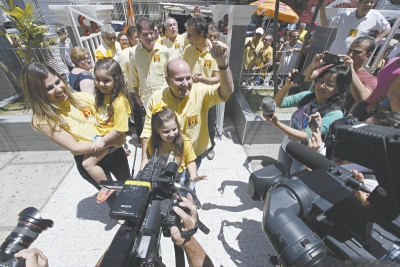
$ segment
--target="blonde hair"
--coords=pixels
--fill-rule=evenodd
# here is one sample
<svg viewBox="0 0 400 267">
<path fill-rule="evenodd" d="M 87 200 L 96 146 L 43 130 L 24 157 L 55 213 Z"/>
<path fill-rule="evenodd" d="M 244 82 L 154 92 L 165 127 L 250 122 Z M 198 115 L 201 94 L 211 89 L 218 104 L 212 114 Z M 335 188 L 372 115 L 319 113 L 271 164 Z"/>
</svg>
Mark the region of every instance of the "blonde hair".
<svg viewBox="0 0 400 267">
<path fill-rule="evenodd" d="M 87 49 L 77 46 L 71 50 L 70 57 L 71 61 L 76 65 L 80 64 L 79 63 L 79 60 L 83 58 L 86 55 L 90 56 L 90 55 Z"/>
<path fill-rule="evenodd" d="M 25 66 L 21 72 L 22 86 L 23 92 L 33 111 L 32 128 L 47 133 L 52 134 L 56 131 L 56 127 L 58 126 L 68 131 L 69 126 L 57 112 L 60 110 L 60 107 L 50 101 L 45 84 L 45 80 L 52 74 L 58 77 L 65 85 L 65 93 L 68 97 L 68 99 L 73 106 L 82 109 L 85 105 L 79 102 L 74 96 L 67 82 L 51 67 L 42 63 L 36 62 L 32 62 Z M 42 126 L 47 125 L 50 127 L 50 133 Z"/>
</svg>

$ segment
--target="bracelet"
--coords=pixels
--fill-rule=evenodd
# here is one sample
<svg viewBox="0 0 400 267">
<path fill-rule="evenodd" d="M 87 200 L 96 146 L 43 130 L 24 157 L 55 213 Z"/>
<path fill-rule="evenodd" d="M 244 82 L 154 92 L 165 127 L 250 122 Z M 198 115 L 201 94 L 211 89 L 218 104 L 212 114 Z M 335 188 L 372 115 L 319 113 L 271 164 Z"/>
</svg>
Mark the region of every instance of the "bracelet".
<svg viewBox="0 0 400 267">
<path fill-rule="evenodd" d="M 229 64 L 225 65 L 227 66 L 218 66 L 218 69 L 221 70 L 227 70 L 229 66 Z"/>
</svg>

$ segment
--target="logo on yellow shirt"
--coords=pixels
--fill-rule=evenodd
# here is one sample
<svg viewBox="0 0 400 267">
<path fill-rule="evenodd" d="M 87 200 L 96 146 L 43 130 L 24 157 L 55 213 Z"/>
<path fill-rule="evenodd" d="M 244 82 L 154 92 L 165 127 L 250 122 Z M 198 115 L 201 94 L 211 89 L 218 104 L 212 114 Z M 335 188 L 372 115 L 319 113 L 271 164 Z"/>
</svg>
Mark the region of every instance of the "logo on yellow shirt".
<svg viewBox="0 0 400 267">
<path fill-rule="evenodd" d="M 187 122 L 188 128 L 194 128 L 198 123 L 198 115 L 194 115 L 194 116 L 187 117 Z"/>
<path fill-rule="evenodd" d="M 86 106 L 88 107 L 84 107 L 82 110 L 82 112 L 86 119 L 90 118 L 88 117 L 93 117 L 94 115 L 94 114 L 91 108 L 89 107 L 91 106 Z"/>
<path fill-rule="evenodd" d="M 180 43 L 175 43 L 175 49 L 179 49 L 180 47 Z"/>
<path fill-rule="evenodd" d="M 161 62 L 161 56 L 159 54 L 155 54 L 153 58 L 153 61 L 156 62 Z"/>
<path fill-rule="evenodd" d="M 204 60 L 204 65 L 203 65 L 205 69 L 211 69 L 211 67 L 212 61 L 210 60 Z"/>
<path fill-rule="evenodd" d="M 356 37 L 358 32 L 358 29 L 350 29 L 348 37 Z"/>
</svg>

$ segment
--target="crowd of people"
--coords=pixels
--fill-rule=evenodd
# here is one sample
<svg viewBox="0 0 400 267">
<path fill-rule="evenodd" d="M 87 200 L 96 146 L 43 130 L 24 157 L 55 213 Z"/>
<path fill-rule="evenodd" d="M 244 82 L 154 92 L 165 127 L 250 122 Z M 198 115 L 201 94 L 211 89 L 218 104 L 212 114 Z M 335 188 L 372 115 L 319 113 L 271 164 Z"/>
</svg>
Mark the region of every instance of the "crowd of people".
<svg viewBox="0 0 400 267">
<path fill-rule="evenodd" d="M 61 54 L 69 70 L 68 81 L 48 65 L 36 62 L 28 64 L 22 71 L 23 91 L 33 110 L 32 127 L 46 134 L 51 140 L 70 151 L 74 156 L 79 174 L 99 191 L 97 202 L 112 204 L 116 197 L 114 191 L 101 188 L 98 182 L 108 179 L 111 172 L 118 181 L 125 181 L 131 176 L 125 151 L 122 147 L 132 112 L 139 145 L 142 149 L 140 169 L 144 168 L 150 157 L 172 152 L 179 165 L 180 184 L 188 186 L 195 192 L 196 182 L 206 180 L 208 176 L 197 174 L 204 157 L 214 159 L 216 104 L 227 101 L 234 90 L 232 75 L 228 64 L 226 38 L 215 22 L 207 23 L 196 7 L 194 16 L 187 20 L 185 33 L 179 34 L 177 19 L 169 17 L 162 23 L 152 21 L 146 18 L 139 18 L 134 26 L 116 36 L 114 28 L 108 23 L 101 27 L 102 44 L 95 51 L 96 64 L 93 64 L 89 51 L 81 47 L 72 47 L 64 29 L 59 31 Z M 298 85 L 291 80 L 298 72 L 293 67 L 304 44 L 307 31 L 305 23 L 288 27 L 287 40 L 277 37 L 260 27 L 255 29 L 254 36 L 245 39 L 242 69 L 244 73 L 253 73 L 255 84 L 260 85 L 261 78 L 271 71 L 273 65 L 272 39 L 277 38 L 279 73 L 285 80 L 282 87 L 274 98 L 279 108 L 297 107 L 288 126 L 280 121 L 277 115 L 263 115 L 266 120 L 285 134 L 277 159 L 293 174 L 304 169 L 304 165 L 289 155 L 285 149 L 289 141 L 295 140 L 324 154 L 324 140 L 332 123 L 343 116 L 353 115 L 364 121 L 399 128 L 400 96 L 400 57 L 393 56 L 375 77 L 363 68 L 366 61 L 371 57 L 377 42 L 390 31 L 390 26 L 380 13 L 372 9 L 375 0 L 359 0 L 357 9 L 328 19 L 325 12 L 325 1 L 321 8 L 321 22 L 323 26 L 338 27 L 337 36 L 329 51 L 340 59 L 336 64 L 328 64 L 324 60 L 325 51 L 315 55 L 311 63 L 304 68 L 305 81 L 314 81 L 312 89 L 288 96 L 290 89 Z M 184 248 L 191 266 L 213 266 L 211 261 L 193 236 L 189 241 L 181 238 L 178 228 L 172 227 L 171 231 L 173 242 Z M 196 207 L 186 200 L 179 205 L 190 210 L 189 215 L 178 208 L 173 208 L 181 218 L 186 229 L 192 229 L 197 219 Z M 39 251 L 26 251 L 27 255 L 35 254 L 47 265 L 47 259 Z M 373 30 L 380 31 L 375 39 L 367 35 Z M 319 124 L 316 128 L 310 126 L 313 119 Z M 363 180 L 363 176 L 355 172 L 358 179 Z"/>
</svg>

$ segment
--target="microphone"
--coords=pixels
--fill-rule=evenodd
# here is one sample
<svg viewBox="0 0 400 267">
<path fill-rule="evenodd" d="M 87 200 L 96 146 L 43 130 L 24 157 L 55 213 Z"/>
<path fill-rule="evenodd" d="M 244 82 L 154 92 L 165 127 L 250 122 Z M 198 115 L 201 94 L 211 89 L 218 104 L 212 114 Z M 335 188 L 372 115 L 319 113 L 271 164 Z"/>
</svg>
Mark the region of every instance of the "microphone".
<svg viewBox="0 0 400 267">
<path fill-rule="evenodd" d="M 321 169 L 328 172 L 332 171 L 336 166 L 335 161 L 327 159 L 322 155 L 315 151 L 305 146 L 300 143 L 295 141 L 292 141 L 287 144 L 286 148 L 286 152 L 291 156 L 308 167 L 313 170 L 316 169 Z M 346 185 L 356 190 L 362 191 L 366 193 L 370 193 L 370 190 L 362 183 L 355 178 L 348 176 L 344 176 L 342 179 Z M 342 176 L 343 172 L 348 171 L 341 167 L 332 175 Z"/>
<path fill-rule="evenodd" d="M 312 149 L 305 146 L 300 143 L 295 141 L 292 141 L 287 144 L 286 148 L 286 152 L 291 156 L 302 163 L 306 166 L 313 170 L 316 169 L 322 169 L 326 171 L 331 171 L 337 165 L 333 160 L 329 160 L 322 155 Z"/>
<path fill-rule="evenodd" d="M 261 108 L 262 110 L 264 115 L 270 116 L 275 113 L 276 108 L 276 104 L 273 98 L 269 96 L 265 97 L 264 97 L 261 103 Z"/>
</svg>

